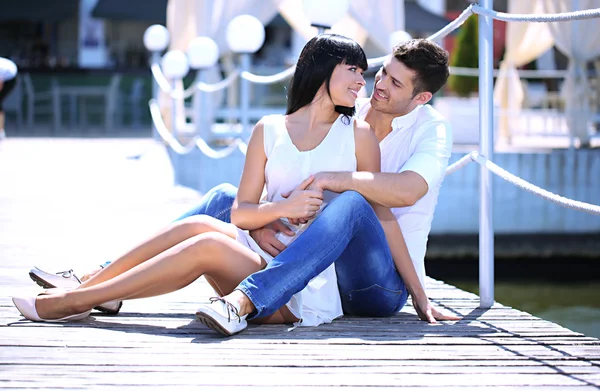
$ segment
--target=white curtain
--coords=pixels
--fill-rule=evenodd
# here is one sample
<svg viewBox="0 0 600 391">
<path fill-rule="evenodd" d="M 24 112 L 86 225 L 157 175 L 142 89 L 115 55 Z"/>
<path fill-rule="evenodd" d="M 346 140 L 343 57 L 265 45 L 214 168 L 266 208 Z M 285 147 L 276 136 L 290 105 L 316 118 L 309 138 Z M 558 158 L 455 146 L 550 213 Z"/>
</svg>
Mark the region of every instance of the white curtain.
<svg viewBox="0 0 600 391">
<path fill-rule="evenodd" d="M 404 18 L 404 15 L 397 15 L 398 7 L 397 3 L 405 0 L 378 0 L 375 7 L 372 0 L 352 0 L 349 13 L 367 33 L 368 37 L 382 52 L 382 54 L 386 54 L 390 52 L 390 35 L 395 31 L 404 28 L 404 23 L 397 18 Z M 404 10 L 404 6 L 399 9 Z"/>
<path fill-rule="evenodd" d="M 516 117 L 523 104 L 524 96 L 523 87 L 517 72 L 517 67 L 524 65 L 534 60 L 554 45 L 554 41 L 547 24 L 543 23 L 533 23 L 513 22 L 507 24 L 506 35 L 506 51 L 503 60 L 500 65 L 500 70 L 494 90 L 494 99 L 505 115 L 501 115 L 499 127 L 500 135 L 504 140 L 509 141 L 511 135 L 509 118 Z M 543 13 L 543 5 L 541 1 L 508 0 L 508 12 L 520 14 Z"/>
<path fill-rule="evenodd" d="M 310 22 L 306 17 L 303 10 L 303 0 L 282 0 L 278 6 L 278 11 L 291 27 L 295 31 L 303 37 L 306 42 L 317 34 L 317 29 L 311 26 Z M 333 26 L 329 32 L 343 35 L 353 39 L 362 45 L 365 43 L 369 33 L 349 14 Z M 351 7 L 355 1 L 362 1 L 360 0 L 353 0 Z"/>
<path fill-rule="evenodd" d="M 576 21 L 549 23 L 550 30 L 556 43 L 556 47 L 569 58 L 568 72 L 562 87 L 561 92 L 565 102 L 565 109 L 567 117 L 567 122 L 571 135 L 580 139 L 583 146 L 589 144 L 588 122 L 590 118 L 590 98 L 592 93 L 587 76 L 586 64 L 600 55 L 600 19 L 588 19 Z M 544 0 L 545 12 L 551 13 L 564 12 L 596 8 L 600 8 L 600 0 Z"/>
</svg>

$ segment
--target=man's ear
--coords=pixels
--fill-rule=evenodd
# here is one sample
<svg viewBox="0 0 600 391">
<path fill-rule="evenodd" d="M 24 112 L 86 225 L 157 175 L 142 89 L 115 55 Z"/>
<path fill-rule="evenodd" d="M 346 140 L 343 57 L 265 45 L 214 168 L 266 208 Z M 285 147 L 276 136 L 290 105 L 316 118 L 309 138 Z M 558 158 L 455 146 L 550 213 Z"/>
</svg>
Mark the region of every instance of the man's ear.
<svg viewBox="0 0 600 391">
<path fill-rule="evenodd" d="M 414 98 L 417 103 L 417 104 L 422 105 L 427 103 L 431 100 L 433 95 L 432 94 L 431 92 L 426 91 L 418 94 Z"/>
</svg>

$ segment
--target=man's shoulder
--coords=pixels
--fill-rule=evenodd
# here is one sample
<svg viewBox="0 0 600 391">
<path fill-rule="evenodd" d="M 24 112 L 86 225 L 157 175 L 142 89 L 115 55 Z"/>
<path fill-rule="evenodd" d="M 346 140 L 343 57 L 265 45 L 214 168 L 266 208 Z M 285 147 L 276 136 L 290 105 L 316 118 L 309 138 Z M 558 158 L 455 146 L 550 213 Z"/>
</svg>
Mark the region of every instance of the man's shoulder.
<svg viewBox="0 0 600 391">
<path fill-rule="evenodd" d="M 417 121 L 421 124 L 429 123 L 434 122 L 441 122 L 447 124 L 448 122 L 442 114 L 429 104 L 425 104 L 420 109 Z"/>
<path fill-rule="evenodd" d="M 430 130 L 435 133 L 439 133 L 440 129 L 445 129 L 447 133 L 451 133 L 450 125 L 446 118 L 438 111 L 430 105 L 426 104 L 421 107 L 417 118 L 415 122 L 414 130 L 417 132 L 426 132 Z"/>
</svg>

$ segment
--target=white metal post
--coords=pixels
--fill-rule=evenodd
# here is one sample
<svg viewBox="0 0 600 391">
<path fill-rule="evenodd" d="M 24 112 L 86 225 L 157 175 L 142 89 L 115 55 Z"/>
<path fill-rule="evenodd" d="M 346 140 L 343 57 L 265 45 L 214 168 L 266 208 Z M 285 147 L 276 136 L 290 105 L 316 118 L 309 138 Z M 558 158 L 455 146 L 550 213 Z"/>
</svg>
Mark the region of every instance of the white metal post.
<svg viewBox="0 0 600 391">
<path fill-rule="evenodd" d="M 479 114 L 480 136 L 480 155 L 492 160 L 493 148 L 493 36 L 493 18 L 486 16 L 478 15 L 479 33 Z M 480 308 L 491 308 L 494 303 L 494 238 L 492 208 L 492 181 L 491 174 L 485 166 L 480 166 L 480 210 L 479 233 L 479 282 Z M 493 9 L 493 0 L 480 0 L 480 6 L 487 9 Z"/>
<path fill-rule="evenodd" d="M 194 118 L 196 129 L 196 135 L 201 137 L 207 142 L 211 142 L 211 125 L 208 121 L 206 93 L 197 88 L 194 93 L 193 104 Z M 196 69 L 196 76 L 194 81 L 194 85 L 197 85 L 201 82 L 205 82 L 205 70 L 201 69 Z"/>
<path fill-rule="evenodd" d="M 171 110 L 171 119 L 172 127 L 171 132 L 174 138 L 178 139 L 177 118 L 178 113 L 177 110 L 177 99 L 175 98 L 171 98 L 172 109 Z M 177 87 L 177 80 L 174 79 L 172 83 L 172 91 L 176 91 Z"/>
<path fill-rule="evenodd" d="M 158 101 L 159 86 L 155 78 L 152 76 L 152 99 Z M 157 51 L 153 51 L 151 55 L 151 64 L 156 64 L 160 63 L 161 53 Z M 154 140 L 160 140 L 161 138 L 158 132 L 156 127 L 153 121 L 152 126 L 152 135 Z"/>
<path fill-rule="evenodd" d="M 250 133 L 250 129 L 248 128 L 249 120 L 249 111 L 250 89 L 249 81 L 244 78 L 240 77 L 240 121 L 242 125 L 242 134 L 245 136 Z M 250 53 L 240 53 L 241 71 L 250 71 L 251 55 Z"/>
</svg>

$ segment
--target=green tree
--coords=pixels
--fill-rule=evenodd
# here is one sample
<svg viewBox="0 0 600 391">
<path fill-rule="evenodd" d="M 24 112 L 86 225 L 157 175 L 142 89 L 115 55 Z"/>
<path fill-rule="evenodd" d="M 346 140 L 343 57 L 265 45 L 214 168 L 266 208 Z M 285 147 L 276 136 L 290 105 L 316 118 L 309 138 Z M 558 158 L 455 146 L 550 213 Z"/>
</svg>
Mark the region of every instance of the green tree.
<svg viewBox="0 0 600 391">
<path fill-rule="evenodd" d="M 452 53 L 450 65 L 455 67 L 478 68 L 478 24 L 477 15 L 471 15 L 467 20 L 459 32 L 457 37 L 455 46 Z M 451 75 L 448 81 L 449 86 L 451 90 L 461 97 L 468 97 L 472 93 L 478 91 L 478 77 Z"/>
</svg>

